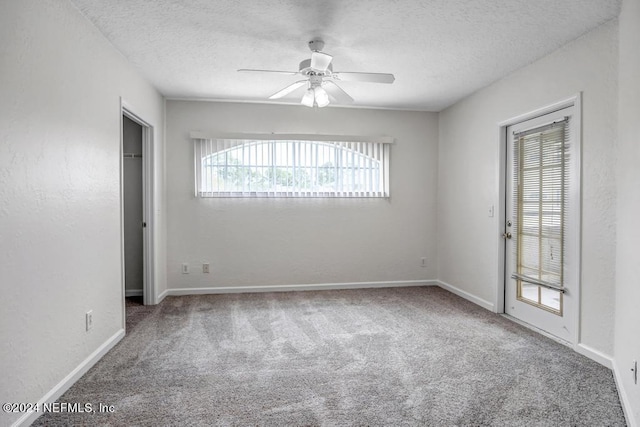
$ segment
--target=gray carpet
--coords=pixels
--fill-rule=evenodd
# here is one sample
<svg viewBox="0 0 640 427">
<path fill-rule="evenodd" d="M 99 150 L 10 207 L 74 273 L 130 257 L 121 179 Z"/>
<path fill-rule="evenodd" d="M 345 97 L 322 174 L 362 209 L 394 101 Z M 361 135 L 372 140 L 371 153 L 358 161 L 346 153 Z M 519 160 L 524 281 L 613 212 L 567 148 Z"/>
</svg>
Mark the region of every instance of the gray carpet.
<svg viewBox="0 0 640 427">
<path fill-rule="evenodd" d="M 157 308 L 153 306 L 143 306 L 143 299 L 142 295 L 137 297 L 129 297 L 125 298 L 126 318 L 126 332 L 131 333 L 135 327 L 137 329 L 138 324 L 142 321 L 151 313 Z"/>
<path fill-rule="evenodd" d="M 146 317 L 130 329 L 123 340 L 58 400 L 64 402 L 114 405 L 114 413 L 72 414 L 45 414 L 34 425 L 160 425 L 357 426 L 625 426 L 625 422 L 611 371 L 559 344 L 434 286 L 405 288 L 170 297 L 158 306 L 146 308 Z"/>
</svg>

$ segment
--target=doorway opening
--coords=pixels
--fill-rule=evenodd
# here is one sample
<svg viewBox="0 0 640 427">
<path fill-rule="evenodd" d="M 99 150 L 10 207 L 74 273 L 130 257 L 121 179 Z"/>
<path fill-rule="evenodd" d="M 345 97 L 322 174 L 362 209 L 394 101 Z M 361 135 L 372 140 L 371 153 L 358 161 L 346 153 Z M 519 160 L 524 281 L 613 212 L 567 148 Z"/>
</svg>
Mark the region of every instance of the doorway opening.
<svg viewBox="0 0 640 427">
<path fill-rule="evenodd" d="M 124 233 L 125 283 L 125 295 L 127 299 L 127 305 L 134 304 L 144 305 L 144 257 L 143 240 L 144 228 L 143 205 L 144 195 L 142 183 L 143 179 L 142 126 L 123 114 L 123 167 Z"/>
<path fill-rule="evenodd" d="M 155 256 L 153 240 L 153 141 L 153 127 L 123 103 L 121 107 L 121 157 L 120 161 L 121 185 L 121 230 L 123 301 L 123 324 L 128 331 L 140 319 L 140 315 L 145 311 L 143 306 L 156 304 L 156 297 L 153 267 Z"/>
</svg>

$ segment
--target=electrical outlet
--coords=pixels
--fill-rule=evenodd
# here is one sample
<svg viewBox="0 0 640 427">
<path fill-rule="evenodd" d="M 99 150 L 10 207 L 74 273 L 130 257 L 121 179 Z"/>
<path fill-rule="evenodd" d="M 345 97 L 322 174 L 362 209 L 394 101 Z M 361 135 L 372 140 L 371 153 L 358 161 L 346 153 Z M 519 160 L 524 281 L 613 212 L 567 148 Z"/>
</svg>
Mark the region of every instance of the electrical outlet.
<svg viewBox="0 0 640 427">
<path fill-rule="evenodd" d="M 189 265 L 187 263 L 183 263 L 182 266 L 182 274 L 189 274 Z"/>
<path fill-rule="evenodd" d="M 208 263 L 203 263 L 202 268 L 202 272 L 206 274 L 210 273 L 210 264 Z"/>
<path fill-rule="evenodd" d="M 93 315 L 92 310 L 88 310 L 90 311 L 86 312 L 86 319 L 85 317 L 86 325 L 86 331 L 88 331 L 92 329 L 93 325 Z"/>
<path fill-rule="evenodd" d="M 488 217 L 494 217 L 494 205 L 490 205 L 488 208 L 487 213 L 488 211 Z"/>
<path fill-rule="evenodd" d="M 421 260 L 421 267 L 423 267 L 423 268 L 427 266 L 427 261 L 426 257 L 422 257 Z"/>
</svg>

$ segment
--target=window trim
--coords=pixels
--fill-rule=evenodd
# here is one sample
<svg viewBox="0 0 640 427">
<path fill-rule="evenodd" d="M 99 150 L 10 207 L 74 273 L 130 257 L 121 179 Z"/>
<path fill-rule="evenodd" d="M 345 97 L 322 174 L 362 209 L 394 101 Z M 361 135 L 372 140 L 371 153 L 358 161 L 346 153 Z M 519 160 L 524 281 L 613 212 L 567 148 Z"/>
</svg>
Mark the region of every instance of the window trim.
<svg viewBox="0 0 640 427">
<path fill-rule="evenodd" d="M 388 144 L 396 144 L 395 138 L 390 136 L 356 135 L 309 134 L 287 133 L 210 133 L 198 131 L 190 131 L 190 140 L 199 139 L 212 139 L 263 140 L 289 140 L 310 141 L 333 142 L 366 142 Z"/>
</svg>

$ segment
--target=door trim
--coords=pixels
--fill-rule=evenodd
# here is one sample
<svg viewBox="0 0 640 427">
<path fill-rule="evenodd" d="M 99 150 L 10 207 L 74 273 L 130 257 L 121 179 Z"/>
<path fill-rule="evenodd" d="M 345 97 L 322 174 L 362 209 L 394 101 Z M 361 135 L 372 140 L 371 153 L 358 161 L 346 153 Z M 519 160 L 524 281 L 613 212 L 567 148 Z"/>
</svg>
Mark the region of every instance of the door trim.
<svg viewBox="0 0 640 427">
<path fill-rule="evenodd" d="M 582 110 L 581 101 L 582 93 L 580 92 L 571 97 L 548 105 L 530 112 L 519 115 L 498 123 L 499 141 L 499 164 L 497 181 L 499 197 L 497 221 L 495 231 L 498 260 L 497 284 L 495 298 L 495 312 L 501 314 L 505 314 L 505 301 L 506 271 L 505 259 L 506 251 L 506 241 L 502 238 L 506 215 L 506 183 L 507 161 L 506 151 L 508 142 L 507 127 L 518 123 L 536 118 L 569 107 L 574 107 L 576 115 L 572 118 L 575 129 L 576 144 L 578 155 L 576 160 L 574 180 L 575 189 L 571 195 L 572 199 L 571 203 L 578 208 L 570 216 L 568 222 L 573 231 L 574 240 L 570 246 L 573 251 L 570 256 L 576 260 L 577 283 L 576 290 L 572 293 L 576 301 L 576 305 L 573 314 L 574 330 L 572 340 L 569 344 L 575 351 L 579 351 L 581 325 L 580 320 L 580 296 L 582 277 L 581 238 L 582 190 L 581 186 L 582 176 L 581 159 L 582 155 Z"/>
<path fill-rule="evenodd" d="M 120 226 L 121 240 L 121 271 L 123 314 L 123 328 L 126 323 L 125 297 L 126 293 L 125 286 L 124 228 L 124 185 L 123 138 L 123 115 L 142 126 L 143 198 L 143 221 L 147 223 L 143 231 L 143 301 L 144 305 L 152 305 L 157 303 L 157 296 L 155 280 L 155 265 L 156 255 L 154 238 L 155 228 L 154 214 L 155 210 L 154 191 L 155 186 L 154 177 L 154 125 L 140 115 L 135 107 L 128 103 L 121 96 L 120 101 L 120 186 L 120 216 L 121 222 Z"/>
</svg>

